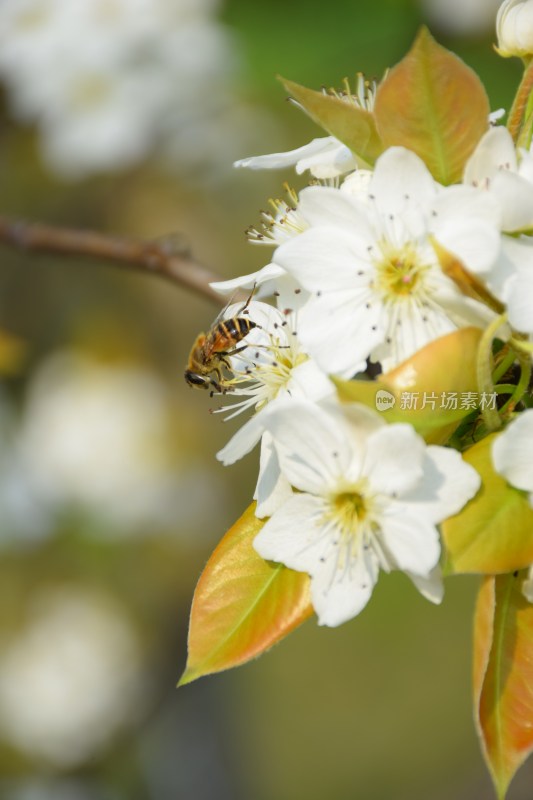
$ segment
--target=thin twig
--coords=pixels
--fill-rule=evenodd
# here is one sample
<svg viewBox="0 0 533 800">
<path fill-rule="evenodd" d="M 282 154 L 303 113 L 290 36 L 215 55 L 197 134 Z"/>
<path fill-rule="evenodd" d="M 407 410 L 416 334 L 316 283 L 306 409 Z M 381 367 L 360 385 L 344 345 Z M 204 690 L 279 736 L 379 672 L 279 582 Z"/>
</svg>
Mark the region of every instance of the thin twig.
<svg viewBox="0 0 533 800">
<path fill-rule="evenodd" d="M 210 282 L 221 280 L 218 276 L 194 259 L 188 250 L 176 244 L 175 237 L 165 237 L 152 241 L 144 241 L 109 235 L 93 231 L 64 228 L 12 219 L 0 215 L 0 242 L 19 250 L 40 253 L 49 253 L 61 256 L 80 256 L 109 262 L 132 270 L 156 275 L 176 285 L 192 290 L 206 298 L 220 304 L 220 295 L 209 286 Z"/>
</svg>

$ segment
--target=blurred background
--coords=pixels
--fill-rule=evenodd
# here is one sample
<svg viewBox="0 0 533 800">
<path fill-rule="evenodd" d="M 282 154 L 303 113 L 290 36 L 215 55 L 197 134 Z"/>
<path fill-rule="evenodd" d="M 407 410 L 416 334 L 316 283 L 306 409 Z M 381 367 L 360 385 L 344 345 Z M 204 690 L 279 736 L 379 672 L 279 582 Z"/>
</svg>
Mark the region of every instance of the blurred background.
<svg viewBox="0 0 533 800">
<path fill-rule="evenodd" d="M 258 662 L 175 690 L 185 663 L 188 616 L 195 583 L 216 542 L 249 503 L 255 482 L 256 454 L 226 470 L 213 457 L 236 427 L 208 413 L 215 401 L 186 387 L 182 374 L 193 339 L 218 312 L 209 302 L 154 278 L 79 259 L 22 254 L 1 246 L 0 283 L 0 797 L 4 800 L 289 800 L 389 800 L 478 800 L 492 796 L 470 717 L 471 625 L 476 580 L 449 579 L 443 607 L 429 606 L 401 576 L 385 576 L 363 615 L 337 630 L 320 629 L 311 620 Z M 85 227 L 152 240 L 171 235 L 190 246 L 195 257 L 226 278 L 249 272 L 268 262 L 268 251 L 247 243 L 244 231 L 288 179 L 298 189 L 306 183 L 289 172 L 232 171 L 235 158 L 295 148 L 322 133 L 286 101 L 276 73 L 313 87 L 337 86 L 360 71 L 375 79 L 404 55 L 422 21 L 482 76 L 494 109 L 509 108 L 520 65 L 499 59 L 492 49 L 496 0 L 360 0 L 356 2 L 207 0 L 0 0 L 0 166 L 3 214 L 66 226 Z M 510 800 L 530 799 L 533 773 L 525 767 L 510 791 Z"/>
</svg>

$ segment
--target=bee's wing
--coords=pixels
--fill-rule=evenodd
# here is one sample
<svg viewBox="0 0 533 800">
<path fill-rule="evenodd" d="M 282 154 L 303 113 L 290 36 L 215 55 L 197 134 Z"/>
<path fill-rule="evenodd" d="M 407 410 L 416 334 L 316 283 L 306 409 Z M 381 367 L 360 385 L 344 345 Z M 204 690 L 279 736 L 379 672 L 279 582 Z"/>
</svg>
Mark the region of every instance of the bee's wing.
<svg viewBox="0 0 533 800">
<path fill-rule="evenodd" d="M 231 296 L 228 302 L 221 309 L 212 323 L 210 327 L 211 330 L 215 328 L 218 323 L 223 320 L 228 309 L 232 304 L 236 295 L 238 290 L 236 290 Z"/>
<path fill-rule="evenodd" d="M 225 318 L 227 310 L 234 302 L 238 294 L 242 294 L 240 288 L 237 288 L 232 294 L 224 307 L 220 311 L 214 320 L 211 325 L 211 329 L 215 328 L 218 323 Z M 239 316 L 243 313 L 248 313 L 246 310 L 252 298 L 256 291 L 257 287 L 255 283 L 249 295 L 243 303 L 240 309 L 231 316 Z"/>
</svg>

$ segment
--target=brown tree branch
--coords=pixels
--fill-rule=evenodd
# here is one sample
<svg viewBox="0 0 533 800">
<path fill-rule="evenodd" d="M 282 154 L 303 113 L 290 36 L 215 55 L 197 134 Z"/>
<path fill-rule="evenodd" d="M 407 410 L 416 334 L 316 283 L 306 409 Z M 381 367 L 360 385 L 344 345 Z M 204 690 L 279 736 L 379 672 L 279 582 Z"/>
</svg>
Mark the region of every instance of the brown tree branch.
<svg viewBox="0 0 533 800">
<path fill-rule="evenodd" d="M 208 284 L 221 278 L 192 257 L 188 250 L 176 243 L 176 237 L 171 236 L 148 242 L 105 234 L 93 231 L 57 227 L 0 216 L 0 243 L 25 251 L 63 256 L 80 256 L 109 262 L 131 270 L 156 275 L 176 285 L 192 290 L 206 298 L 220 304 L 221 298 Z"/>
</svg>

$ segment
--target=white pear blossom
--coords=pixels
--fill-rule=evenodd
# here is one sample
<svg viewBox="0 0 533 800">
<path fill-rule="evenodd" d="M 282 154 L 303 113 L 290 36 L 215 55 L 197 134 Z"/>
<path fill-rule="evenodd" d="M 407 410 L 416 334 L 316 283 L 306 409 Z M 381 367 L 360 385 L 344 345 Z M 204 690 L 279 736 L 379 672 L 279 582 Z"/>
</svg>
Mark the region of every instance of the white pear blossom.
<svg viewBox="0 0 533 800">
<path fill-rule="evenodd" d="M 533 55 L 533 2 L 529 0 L 504 0 L 498 12 L 496 22 L 496 30 L 498 42 L 497 50 L 500 55 L 506 57 L 516 56 L 524 58 Z"/>
<path fill-rule="evenodd" d="M 464 176 L 464 183 L 478 187 L 489 192 L 500 207 L 501 219 L 501 231 L 515 233 L 533 228 L 533 155 L 523 149 L 518 155 L 510 132 L 504 127 L 498 126 L 490 129 L 481 139 L 465 167 Z"/>
<path fill-rule="evenodd" d="M 483 136 L 466 166 L 463 181 L 488 193 L 499 204 L 501 217 L 500 226 L 502 231 L 500 255 L 485 278 L 489 289 L 506 304 L 510 323 L 515 329 L 527 333 L 533 332 L 533 239 L 525 234 L 517 236 L 520 232 L 533 230 L 533 154 L 524 150 L 517 152 L 510 133 L 504 127 L 495 127 Z"/>
<path fill-rule="evenodd" d="M 333 385 L 312 359 L 305 353 L 295 333 L 296 312 L 285 313 L 265 303 L 253 301 L 248 306 L 249 317 L 257 324 L 245 340 L 250 346 L 231 359 L 232 378 L 224 384 L 226 391 L 224 397 L 236 398 L 237 402 L 218 410 L 227 414 L 227 419 L 231 419 L 245 411 L 254 410 L 253 415 L 216 456 L 225 466 L 234 463 L 252 450 L 261 441 L 260 471 L 254 497 L 257 501 L 257 516 L 268 516 L 279 503 L 290 491 L 287 483 L 281 476 L 276 454 L 272 447 L 271 437 L 264 431 L 263 418 L 265 410 L 288 398 L 292 400 L 306 398 L 316 401 L 335 391 Z M 239 311 L 240 306 L 231 306 L 226 313 L 226 318 Z"/>
<path fill-rule="evenodd" d="M 470 187 L 442 187 L 436 184 L 422 161 L 413 153 L 403 148 L 391 148 L 378 159 L 365 201 L 332 187 L 312 186 L 300 193 L 300 210 L 310 225 L 309 229 L 278 248 L 275 261 L 295 278 L 310 295 L 298 315 L 298 334 L 305 348 L 325 371 L 349 376 L 355 373 L 366 358 L 381 362 L 384 369 L 393 367 L 433 340 L 462 326 L 471 325 L 485 326 L 493 315 L 485 306 L 463 295 L 456 286 L 441 270 L 434 244 L 435 240 L 476 274 L 487 274 L 500 251 L 499 210 L 493 198 Z"/>
<path fill-rule="evenodd" d="M 428 599 L 439 603 L 442 597 L 442 586 L 438 569 L 441 548 L 437 524 L 460 510 L 480 487 L 479 474 L 463 461 L 459 453 L 447 448 L 426 445 L 410 425 L 401 424 L 387 425 L 378 414 L 362 406 L 325 401 L 320 405 L 302 401 L 280 403 L 266 412 L 264 426 L 271 435 L 282 473 L 296 491 L 272 515 L 254 541 L 254 547 L 261 556 L 310 575 L 312 600 L 320 624 L 336 626 L 358 614 L 368 602 L 380 571 L 403 570 Z"/>
<path fill-rule="evenodd" d="M 529 502 L 533 508 L 533 408 L 523 412 L 513 420 L 505 430 L 497 436 L 492 445 L 492 458 L 495 470 L 500 474 L 513 486 L 521 490 L 529 492 Z"/>
<path fill-rule="evenodd" d="M 497 436 L 492 445 L 492 459 L 495 470 L 513 486 L 518 489 L 529 493 L 529 503 L 533 508 L 533 408 L 523 412 L 511 422 L 507 428 Z M 522 585 L 522 592 L 529 602 L 533 602 L 533 566 L 532 564 Z"/>
</svg>

